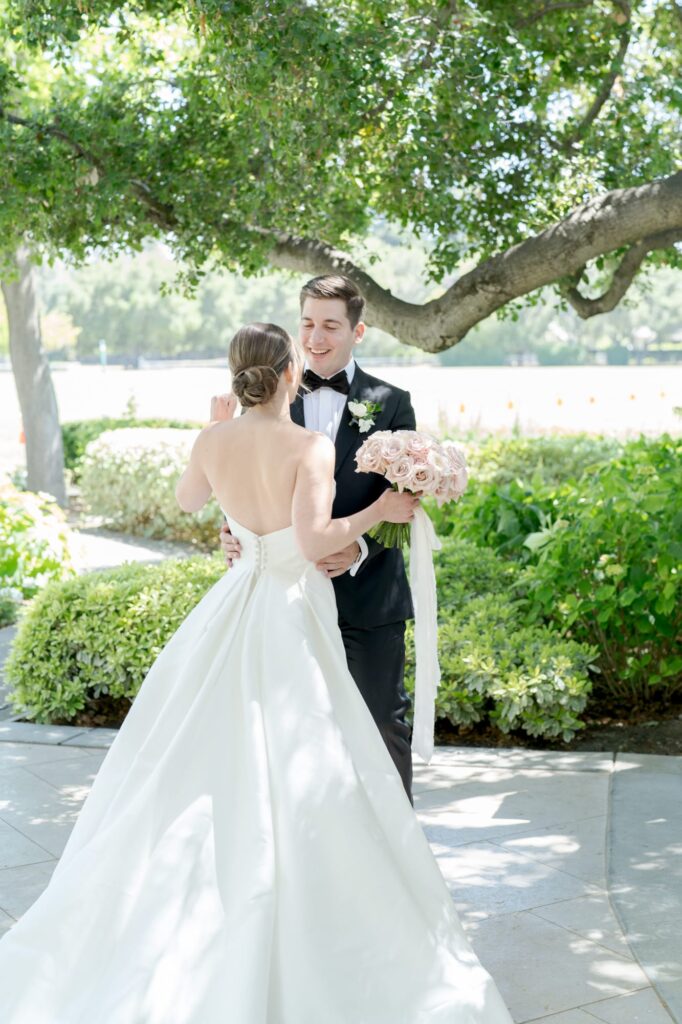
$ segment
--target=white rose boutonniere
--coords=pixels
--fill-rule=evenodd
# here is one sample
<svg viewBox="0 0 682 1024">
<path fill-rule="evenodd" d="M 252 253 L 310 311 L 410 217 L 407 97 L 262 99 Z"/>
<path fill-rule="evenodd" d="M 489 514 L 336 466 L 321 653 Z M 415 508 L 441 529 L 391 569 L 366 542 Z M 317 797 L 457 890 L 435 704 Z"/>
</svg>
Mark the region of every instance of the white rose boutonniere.
<svg viewBox="0 0 682 1024">
<path fill-rule="evenodd" d="M 374 417 L 381 412 L 382 407 L 379 403 L 367 402 L 356 402 L 348 401 L 348 408 L 351 414 L 351 422 L 358 427 L 360 433 L 366 433 L 374 425 L 375 421 Z"/>
</svg>

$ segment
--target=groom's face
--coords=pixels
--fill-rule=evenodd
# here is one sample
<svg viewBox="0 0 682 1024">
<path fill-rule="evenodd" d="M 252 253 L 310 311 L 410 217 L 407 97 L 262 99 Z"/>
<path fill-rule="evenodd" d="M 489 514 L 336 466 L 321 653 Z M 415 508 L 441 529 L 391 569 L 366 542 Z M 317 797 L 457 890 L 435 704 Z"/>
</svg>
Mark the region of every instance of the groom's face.
<svg viewBox="0 0 682 1024">
<path fill-rule="evenodd" d="M 302 308 L 299 330 L 299 336 L 308 365 L 320 376 L 330 377 L 346 366 L 351 357 L 354 346 L 360 342 L 364 333 L 365 325 L 361 322 L 353 329 L 348 319 L 345 301 L 341 299 L 327 299 L 307 297 Z"/>
</svg>

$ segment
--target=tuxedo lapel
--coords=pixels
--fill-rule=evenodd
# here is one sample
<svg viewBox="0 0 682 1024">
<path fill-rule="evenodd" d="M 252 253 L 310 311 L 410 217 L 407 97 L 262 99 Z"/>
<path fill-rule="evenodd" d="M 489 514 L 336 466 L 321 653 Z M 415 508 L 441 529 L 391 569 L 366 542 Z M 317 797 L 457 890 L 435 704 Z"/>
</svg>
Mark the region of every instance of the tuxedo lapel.
<svg viewBox="0 0 682 1024">
<path fill-rule="evenodd" d="M 300 426 L 305 427 L 305 420 L 304 411 L 303 396 L 301 392 L 299 392 L 294 401 L 290 406 L 290 414 L 293 422 Z"/>
<path fill-rule="evenodd" d="M 354 377 L 350 386 L 350 390 L 342 414 L 335 442 L 336 454 L 336 464 L 335 471 L 337 475 L 341 466 L 352 450 L 357 449 L 367 435 L 360 434 L 358 426 L 352 422 L 351 414 L 348 408 L 348 402 L 361 402 L 366 399 L 372 401 L 372 391 L 365 374 L 356 362 Z"/>
</svg>

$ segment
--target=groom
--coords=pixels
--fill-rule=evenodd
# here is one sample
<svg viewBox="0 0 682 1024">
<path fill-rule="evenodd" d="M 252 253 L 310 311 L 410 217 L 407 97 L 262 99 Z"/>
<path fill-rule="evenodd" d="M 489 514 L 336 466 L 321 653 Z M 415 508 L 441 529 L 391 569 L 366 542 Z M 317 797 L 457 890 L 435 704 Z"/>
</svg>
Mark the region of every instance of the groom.
<svg viewBox="0 0 682 1024">
<path fill-rule="evenodd" d="M 367 436 L 377 430 L 416 429 L 415 415 L 408 393 L 364 372 L 353 357 L 353 349 L 364 338 L 364 299 L 352 281 L 340 275 L 324 275 L 306 282 L 300 294 L 301 313 L 299 335 L 306 359 L 303 381 L 309 391 L 300 392 L 290 407 L 292 420 L 302 426 L 327 434 L 336 444 L 335 490 L 332 518 L 354 514 L 374 501 L 388 485 L 382 475 L 356 472 L 355 455 Z M 412 802 L 411 729 L 404 717 L 411 701 L 404 689 L 405 645 L 405 622 L 414 612 L 401 549 L 386 548 L 367 534 L 347 547 L 317 562 L 317 568 L 332 579 L 349 669 L 377 725 Z M 221 545 L 229 565 L 239 554 L 239 544 L 225 523 L 221 530 Z M 375 403 L 370 417 L 371 425 L 361 432 L 352 411 L 352 403 Z"/>
</svg>

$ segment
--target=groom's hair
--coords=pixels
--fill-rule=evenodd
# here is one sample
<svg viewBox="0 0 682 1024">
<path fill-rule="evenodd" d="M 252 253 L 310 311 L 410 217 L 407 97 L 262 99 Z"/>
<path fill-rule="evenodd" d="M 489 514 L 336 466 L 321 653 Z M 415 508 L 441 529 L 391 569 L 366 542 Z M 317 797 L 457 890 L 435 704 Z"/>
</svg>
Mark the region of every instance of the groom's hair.
<svg viewBox="0 0 682 1024">
<path fill-rule="evenodd" d="M 345 302 L 347 316 L 352 328 L 355 328 L 363 316 L 365 304 L 364 298 L 359 290 L 352 280 L 342 275 L 322 275 L 309 280 L 300 291 L 300 305 L 301 311 L 306 298 L 329 299 L 340 299 Z"/>
</svg>

